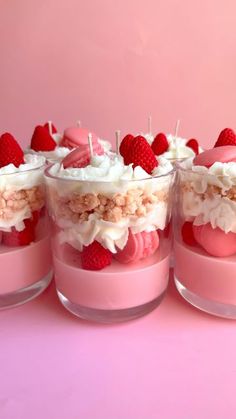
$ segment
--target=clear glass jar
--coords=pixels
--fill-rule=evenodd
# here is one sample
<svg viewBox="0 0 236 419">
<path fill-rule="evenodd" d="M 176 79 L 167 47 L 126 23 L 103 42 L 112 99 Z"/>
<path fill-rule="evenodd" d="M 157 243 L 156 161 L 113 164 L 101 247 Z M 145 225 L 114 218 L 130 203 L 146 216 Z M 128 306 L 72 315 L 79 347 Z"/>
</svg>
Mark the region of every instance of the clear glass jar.
<svg viewBox="0 0 236 419">
<path fill-rule="evenodd" d="M 20 171 L 0 175 L 0 264 L 1 268 L 0 289 L 0 309 L 10 308 L 24 303 L 38 296 L 48 285 L 52 278 L 52 265 L 48 224 L 48 219 L 45 209 L 45 189 L 43 173 L 45 166 L 41 166 L 30 170 Z"/>
<path fill-rule="evenodd" d="M 129 320 L 144 315 L 159 305 L 165 293 L 168 284 L 169 272 L 169 260 L 171 248 L 171 239 L 170 226 L 172 189 L 174 178 L 174 172 L 162 176 L 141 180 L 109 182 L 102 181 L 93 182 L 62 178 L 50 175 L 50 167 L 45 170 L 48 200 L 48 207 L 52 228 L 52 243 L 56 286 L 59 299 L 66 308 L 74 314 L 82 318 L 102 322 L 115 322 Z M 109 264 L 101 270 L 93 270 L 84 262 L 85 256 L 90 249 L 91 244 L 95 246 L 100 246 L 108 252 Z"/>
<path fill-rule="evenodd" d="M 178 291 L 192 305 L 204 311 L 214 315 L 236 319 L 236 314 L 236 204 L 235 200 L 236 184 L 235 179 L 225 175 L 217 175 L 189 170 L 185 170 L 179 165 L 177 173 L 176 194 L 177 200 L 174 227 L 175 280 Z"/>
</svg>

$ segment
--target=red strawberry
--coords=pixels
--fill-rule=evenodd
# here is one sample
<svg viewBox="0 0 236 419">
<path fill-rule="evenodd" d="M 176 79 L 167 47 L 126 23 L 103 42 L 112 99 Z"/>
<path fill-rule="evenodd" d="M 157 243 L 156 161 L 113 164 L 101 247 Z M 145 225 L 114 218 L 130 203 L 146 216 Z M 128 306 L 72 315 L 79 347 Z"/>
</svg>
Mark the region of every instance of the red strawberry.
<svg viewBox="0 0 236 419">
<path fill-rule="evenodd" d="M 140 166 L 148 173 L 151 174 L 155 167 L 157 167 L 158 163 L 151 147 L 148 143 L 145 138 L 139 135 L 140 136 L 135 137 L 132 142 L 129 153 L 130 162 L 133 163 L 133 167 Z"/>
<path fill-rule="evenodd" d="M 49 122 L 48 122 L 44 124 L 44 126 L 47 130 L 50 135 L 51 135 Z M 58 133 L 57 132 L 57 130 L 55 126 L 51 123 L 52 134 Z"/>
<path fill-rule="evenodd" d="M 31 149 L 35 150 L 36 151 L 50 151 L 54 150 L 57 144 L 56 143 L 50 135 L 46 127 L 40 126 L 36 126 L 31 141 Z"/>
<path fill-rule="evenodd" d="M 169 222 L 165 227 L 163 231 L 163 234 L 165 238 L 167 238 L 171 235 L 172 231 L 172 221 L 170 220 Z"/>
<path fill-rule="evenodd" d="M 119 149 L 119 151 L 121 155 L 124 159 L 124 163 L 127 165 L 130 164 L 129 153 L 130 148 L 133 140 L 134 138 L 134 136 L 130 134 L 127 134 L 123 139 L 121 142 Z"/>
<path fill-rule="evenodd" d="M 160 155 L 167 151 L 169 147 L 169 144 L 167 139 L 165 135 L 166 134 L 160 133 L 158 134 L 157 134 L 151 146 L 152 149 L 155 155 Z"/>
<path fill-rule="evenodd" d="M 81 263 L 83 268 L 89 270 L 100 270 L 111 264 L 112 255 L 110 251 L 109 250 L 104 248 L 99 242 L 95 241 L 93 243 L 88 246 L 83 248 L 83 250 L 81 254 Z"/>
<path fill-rule="evenodd" d="M 3 244 L 10 247 L 23 246 L 29 245 L 29 244 L 35 240 L 35 229 L 34 220 L 30 219 L 25 219 L 24 222 L 25 226 L 24 230 L 20 231 L 20 232 L 15 229 L 15 227 L 12 227 L 11 232 L 3 232 L 2 236 L 2 240 Z"/>
<path fill-rule="evenodd" d="M 42 210 L 36 210 L 32 212 L 32 216 L 30 220 L 31 220 L 32 224 L 36 227 L 36 226 L 38 223 L 40 216 L 41 212 L 40 211 Z M 25 225 L 26 223 L 27 219 L 26 221 L 25 219 Z"/>
<path fill-rule="evenodd" d="M 193 230 L 192 225 L 193 227 L 193 223 L 191 222 L 185 222 L 182 227 L 181 234 L 182 232 L 182 238 L 185 243 L 190 246 L 192 246 L 196 245 L 196 241 L 194 237 Z"/>
<path fill-rule="evenodd" d="M 2 167 L 6 166 L 11 163 L 15 165 L 15 167 L 19 167 L 22 164 L 24 164 L 24 155 L 23 151 L 20 146 L 14 138 L 10 133 L 5 133 L 1 136 L 0 141 L 0 167 Z"/>
<path fill-rule="evenodd" d="M 225 128 L 220 134 L 214 146 L 215 147 L 231 145 L 235 146 L 236 144 L 236 135 L 233 130 L 229 128 Z"/>
<path fill-rule="evenodd" d="M 186 143 L 186 147 L 187 146 L 193 150 L 196 155 L 200 154 L 199 153 L 199 145 L 196 139 L 191 139 Z"/>
</svg>

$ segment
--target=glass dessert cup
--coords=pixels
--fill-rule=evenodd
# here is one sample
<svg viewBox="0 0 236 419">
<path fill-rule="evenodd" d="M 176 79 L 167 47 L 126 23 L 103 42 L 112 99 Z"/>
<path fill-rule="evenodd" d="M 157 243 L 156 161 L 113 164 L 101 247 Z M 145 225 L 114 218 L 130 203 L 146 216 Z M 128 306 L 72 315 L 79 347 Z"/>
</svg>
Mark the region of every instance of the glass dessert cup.
<svg viewBox="0 0 236 419">
<path fill-rule="evenodd" d="M 48 208 L 51 221 L 52 242 L 56 287 L 60 301 L 70 312 L 84 319 L 106 323 L 110 323 L 130 320 L 141 316 L 149 312 L 158 306 L 163 298 L 168 284 L 169 274 L 169 260 L 171 248 L 171 235 L 169 225 L 171 213 L 171 202 L 174 172 L 161 176 L 140 180 L 109 182 L 111 181 L 84 181 L 73 179 L 60 178 L 51 174 L 48 167 L 45 172 L 48 198 Z M 96 270 L 85 269 L 82 261 L 84 249 L 88 249 L 95 241 L 109 252 L 110 262 L 104 269 Z"/>
<path fill-rule="evenodd" d="M 226 175 L 216 175 L 189 170 L 185 170 L 178 166 L 176 190 L 177 202 L 175 214 L 174 244 L 175 266 L 174 272 L 176 287 L 184 299 L 197 308 L 213 315 L 232 319 L 236 319 L 236 239 L 235 216 L 236 212 L 235 191 L 236 187 L 233 183 L 233 179 Z"/>
<path fill-rule="evenodd" d="M 1 268 L 0 291 L 0 310 L 17 306 L 33 299 L 46 289 L 52 278 L 52 266 L 48 225 L 48 220 L 45 209 L 45 189 L 43 175 L 44 165 L 33 169 L 0 175 L 0 264 Z"/>
</svg>

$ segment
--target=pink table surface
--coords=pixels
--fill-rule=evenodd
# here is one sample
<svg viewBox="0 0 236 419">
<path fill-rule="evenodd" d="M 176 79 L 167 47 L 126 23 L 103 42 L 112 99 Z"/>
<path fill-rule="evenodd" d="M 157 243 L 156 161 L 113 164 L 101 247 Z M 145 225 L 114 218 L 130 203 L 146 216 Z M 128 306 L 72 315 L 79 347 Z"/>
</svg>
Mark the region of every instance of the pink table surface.
<svg viewBox="0 0 236 419">
<path fill-rule="evenodd" d="M 236 418 L 236 408 L 235 386 L 236 378 L 236 322 L 211 317 L 192 308 L 180 298 L 171 283 L 167 296 L 159 308 L 145 317 L 132 322 L 112 326 L 108 325 L 98 325 L 79 320 L 66 311 L 58 302 L 53 284 L 44 294 L 34 301 L 18 308 L 0 312 L 0 363 L 1 367 L 0 402 L 0 419 L 149 419 L 153 418 L 210 419 Z"/>
</svg>

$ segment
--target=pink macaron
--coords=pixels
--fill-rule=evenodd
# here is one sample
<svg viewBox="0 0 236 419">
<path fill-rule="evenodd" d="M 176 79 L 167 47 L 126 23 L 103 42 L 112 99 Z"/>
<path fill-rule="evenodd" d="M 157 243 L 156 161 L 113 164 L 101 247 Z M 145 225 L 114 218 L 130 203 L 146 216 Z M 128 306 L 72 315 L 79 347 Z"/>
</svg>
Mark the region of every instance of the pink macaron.
<svg viewBox="0 0 236 419">
<path fill-rule="evenodd" d="M 204 166 L 208 168 L 210 167 L 216 162 L 226 163 L 231 162 L 236 162 L 236 146 L 220 146 L 222 147 L 218 147 L 207 150 L 199 154 L 194 158 L 193 163 L 195 165 L 200 166 Z"/>
<path fill-rule="evenodd" d="M 119 250 L 114 256 L 115 259 L 121 263 L 125 264 L 128 263 L 134 263 L 140 260 L 150 256 L 154 254 L 157 249 L 159 245 L 159 237 L 157 231 L 148 232 L 144 232 L 133 234 L 130 229 L 128 240 L 123 250 Z"/>
<path fill-rule="evenodd" d="M 77 127 L 71 127 L 66 129 L 65 130 L 60 145 L 71 149 L 75 148 L 79 146 L 88 144 L 88 136 L 91 132 L 92 136 L 92 140 L 93 144 L 97 143 L 98 142 L 98 138 L 96 134 L 92 132 L 85 128 Z"/>
<path fill-rule="evenodd" d="M 231 233 L 233 232 L 226 233 L 219 228 L 212 228 L 210 223 L 206 223 L 208 224 L 197 226 L 193 224 L 193 231 L 194 237 L 198 244 L 202 246 L 206 252 L 213 256 L 220 257 L 225 257 L 230 256 L 236 253 L 236 233 Z"/>
<path fill-rule="evenodd" d="M 91 157 L 90 150 L 88 144 L 84 145 L 82 145 L 77 148 L 76 148 L 71 152 L 62 160 L 62 164 L 65 169 L 71 167 L 77 168 L 81 168 L 85 167 L 90 163 Z M 94 154 L 98 155 L 102 155 L 104 154 L 104 150 L 102 146 L 98 143 L 94 143 L 96 144 L 93 144 L 93 150 Z"/>
</svg>

